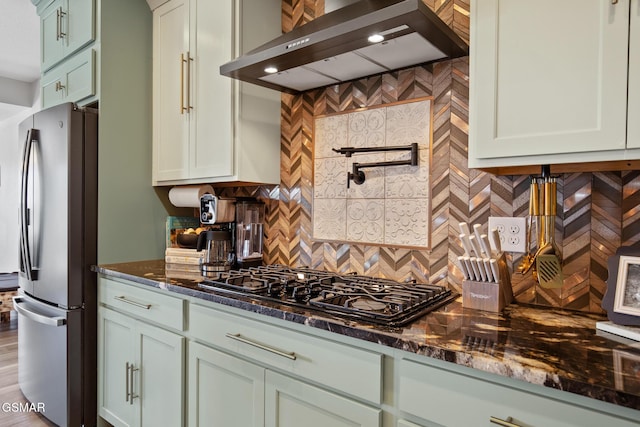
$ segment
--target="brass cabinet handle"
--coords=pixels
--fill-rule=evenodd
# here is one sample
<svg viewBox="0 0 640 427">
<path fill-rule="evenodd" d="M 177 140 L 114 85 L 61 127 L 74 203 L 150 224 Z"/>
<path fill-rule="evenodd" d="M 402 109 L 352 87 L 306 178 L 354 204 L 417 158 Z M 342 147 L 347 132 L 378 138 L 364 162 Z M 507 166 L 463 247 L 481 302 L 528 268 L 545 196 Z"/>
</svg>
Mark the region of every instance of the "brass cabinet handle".
<svg viewBox="0 0 640 427">
<path fill-rule="evenodd" d="M 245 337 L 238 333 L 236 334 L 226 333 L 225 336 L 229 338 L 264 350 L 292 360 L 296 360 L 297 356 L 294 352 L 289 352 L 283 351 L 273 347 L 268 346 Z"/>
<path fill-rule="evenodd" d="M 133 305 L 137 307 L 143 308 L 148 310 L 153 305 L 149 304 L 145 304 L 136 302 L 128 299 L 124 296 L 115 296 L 114 298 L 120 301 Z"/>
<path fill-rule="evenodd" d="M 55 91 L 58 92 L 64 90 L 65 86 L 59 81 L 57 81 L 55 85 Z"/>
<path fill-rule="evenodd" d="M 505 427 L 522 427 L 519 425 L 511 422 L 513 421 L 512 417 L 507 417 L 505 421 L 501 419 L 496 417 L 490 416 L 490 423 L 496 424 Z"/>
<path fill-rule="evenodd" d="M 133 393 L 133 376 L 134 372 L 139 370 L 138 368 L 134 368 L 134 365 L 126 361 L 126 400 L 133 406 L 133 399 L 139 397 L 139 395 Z"/>
<path fill-rule="evenodd" d="M 612 0 L 611 4 L 613 5 L 618 4 L 618 0 Z"/>
<path fill-rule="evenodd" d="M 180 114 L 184 114 L 184 112 L 186 109 L 184 106 L 184 63 L 186 62 L 183 53 L 181 53 L 180 58 Z"/>
<path fill-rule="evenodd" d="M 191 67 L 191 63 L 193 59 L 190 55 L 190 51 L 187 51 L 187 61 L 186 59 L 187 65 L 187 105 L 186 107 L 188 111 L 192 110 L 193 108 L 191 104 L 191 70 L 190 72 Z"/>
</svg>

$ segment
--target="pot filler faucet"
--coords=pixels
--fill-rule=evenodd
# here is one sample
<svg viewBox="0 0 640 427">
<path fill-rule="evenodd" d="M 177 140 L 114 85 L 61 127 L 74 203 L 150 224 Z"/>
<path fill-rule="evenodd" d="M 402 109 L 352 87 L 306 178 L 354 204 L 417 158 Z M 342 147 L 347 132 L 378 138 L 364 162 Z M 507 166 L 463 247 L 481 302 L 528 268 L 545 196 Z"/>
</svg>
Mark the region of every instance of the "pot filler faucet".
<svg viewBox="0 0 640 427">
<path fill-rule="evenodd" d="M 332 151 L 350 157 L 355 153 L 385 152 L 392 151 L 411 151 L 411 157 L 409 160 L 387 161 L 367 163 L 362 163 L 354 162 L 352 166 L 352 172 L 347 172 L 347 188 L 349 188 L 351 180 L 358 185 L 364 184 L 366 178 L 364 172 L 360 169 L 377 167 L 400 166 L 408 165 L 413 166 L 418 166 L 418 143 L 413 143 L 406 146 L 372 147 L 355 148 L 353 147 L 344 147 L 337 149 L 333 148 Z"/>
</svg>

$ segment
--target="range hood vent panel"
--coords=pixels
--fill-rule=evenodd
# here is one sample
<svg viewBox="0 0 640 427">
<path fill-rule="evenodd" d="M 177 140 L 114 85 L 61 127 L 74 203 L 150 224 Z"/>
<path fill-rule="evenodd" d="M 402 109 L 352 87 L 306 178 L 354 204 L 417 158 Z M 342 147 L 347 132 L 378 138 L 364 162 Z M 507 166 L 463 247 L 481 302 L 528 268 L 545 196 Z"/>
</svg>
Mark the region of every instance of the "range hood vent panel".
<svg viewBox="0 0 640 427">
<path fill-rule="evenodd" d="M 420 0 L 361 0 L 353 4 L 324 15 L 277 38 L 220 67 L 220 74 L 233 78 L 290 93 L 299 92 L 437 60 L 468 55 L 468 46 Z M 385 42 L 372 44 L 366 40 L 370 34 L 385 32 Z M 276 67 L 280 72 L 270 75 L 264 71 L 267 66 Z"/>
</svg>

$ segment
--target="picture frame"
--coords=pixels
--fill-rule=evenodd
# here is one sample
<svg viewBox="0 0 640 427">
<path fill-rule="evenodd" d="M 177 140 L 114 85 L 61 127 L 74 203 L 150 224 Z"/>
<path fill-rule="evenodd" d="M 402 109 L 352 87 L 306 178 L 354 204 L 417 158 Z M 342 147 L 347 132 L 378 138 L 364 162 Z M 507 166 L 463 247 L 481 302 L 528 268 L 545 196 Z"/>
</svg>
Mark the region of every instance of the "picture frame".
<svg viewBox="0 0 640 427">
<path fill-rule="evenodd" d="M 640 393 L 640 355 L 634 354 L 626 351 L 613 349 L 614 375 L 615 389 L 631 393 Z"/>
<path fill-rule="evenodd" d="M 640 256 L 621 255 L 620 257 L 616 281 L 613 309 L 614 312 L 624 314 L 636 316 L 640 316 Z"/>
</svg>

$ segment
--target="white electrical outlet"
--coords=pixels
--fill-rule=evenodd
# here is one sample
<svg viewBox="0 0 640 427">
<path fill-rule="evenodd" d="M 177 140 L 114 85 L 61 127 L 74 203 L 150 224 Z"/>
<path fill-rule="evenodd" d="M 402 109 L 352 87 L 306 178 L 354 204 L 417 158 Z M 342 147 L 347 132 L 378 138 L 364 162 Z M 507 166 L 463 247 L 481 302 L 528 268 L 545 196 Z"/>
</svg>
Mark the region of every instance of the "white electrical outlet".
<svg viewBox="0 0 640 427">
<path fill-rule="evenodd" d="M 489 217 L 488 225 L 489 229 L 489 233 L 493 228 L 497 229 L 500 236 L 500 240 L 503 252 L 511 252 L 524 253 L 526 250 L 526 230 L 527 226 L 526 222 L 526 218 L 520 217 Z"/>
</svg>

